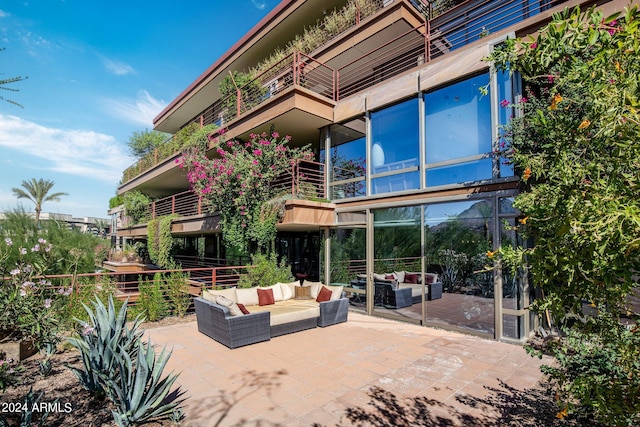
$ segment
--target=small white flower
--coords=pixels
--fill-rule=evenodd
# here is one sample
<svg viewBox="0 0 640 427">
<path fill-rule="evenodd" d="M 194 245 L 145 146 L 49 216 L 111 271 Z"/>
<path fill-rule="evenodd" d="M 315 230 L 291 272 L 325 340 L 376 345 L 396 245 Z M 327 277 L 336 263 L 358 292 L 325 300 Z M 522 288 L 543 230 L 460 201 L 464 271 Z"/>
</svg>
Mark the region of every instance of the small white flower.
<svg viewBox="0 0 640 427">
<path fill-rule="evenodd" d="M 19 274 L 20 274 L 21 270 L 17 268 L 18 269 L 14 269 L 10 271 L 10 275 L 15 276 Z"/>
<path fill-rule="evenodd" d="M 13 244 L 12 240 L 9 238 L 5 238 L 5 244 L 8 246 L 12 246 Z"/>
<path fill-rule="evenodd" d="M 52 300 L 50 299 L 45 299 L 44 303 L 44 307 L 48 309 L 49 308 L 51 307 Z"/>
<path fill-rule="evenodd" d="M 37 244 L 32 248 L 31 247 L 31 252 L 38 252 L 40 250 L 40 246 L 41 245 Z"/>
<path fill-rule="evenodd" d="M 39 238 L 38 241 L 40 244 L 45 244 L 48 242 L 45 239 L 41 238 Z"/>
<path fill-rule="evenodd" d="M 20 248 L 20 254 L 25 255 L 27 254 L 27 249 L 25 248 Z"/>
</svg>

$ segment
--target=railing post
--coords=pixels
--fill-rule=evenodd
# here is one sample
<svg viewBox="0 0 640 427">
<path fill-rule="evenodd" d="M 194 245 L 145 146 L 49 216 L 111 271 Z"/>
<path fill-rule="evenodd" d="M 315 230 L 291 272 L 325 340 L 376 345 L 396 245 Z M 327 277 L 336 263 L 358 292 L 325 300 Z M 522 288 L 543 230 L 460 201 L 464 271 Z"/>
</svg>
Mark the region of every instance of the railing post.
<svg viewBox="0 0 640 427">
<path fill-rule="evenodd" d="M 156 203 L 154 200 L 151 205 L 151 215 L 152 219 L 155 219 L 156 217 Z"/>
<path fill-rule="evenodd" d="M 198 214 L 200 215 L 202 212 L 202 196 L 198 196 L 197 211 Z"/>
<path fill-rule="evenodd" d="M 175 210 L 176 201 L 175 200 L 175 195 L 173 195 L 171 201 L 172 203 L 171 208 L 171 212 L 172 214 L 176 213 Z"/>
<path fill-rule="evenodd" d="M 431 58 L 430 49 L 430 20 L 425 23 L 425 63 L 430 62 Z"/>
<path fill-rule="evenodd" d="M 212 276 L 211 289 L 213 289 L 216 283 L 217 279 L 217 268 L 214 267 L 212 270 Z"/>
<path fill-rule="evenodd" d="M 241 91 L 238 87 L 236 90 L 237 102 L 237 113 L 236 117 L 239 117 L 241 114 Z"/>
<path fill-rule="evenodd" d="M 292 198 L 295 198 L 296 196 L 296 179 L 297 169 L 296 164 L 297 166 L 297 161 L 295 161 L 291 163 L 292 169 Z"/>
</svg>

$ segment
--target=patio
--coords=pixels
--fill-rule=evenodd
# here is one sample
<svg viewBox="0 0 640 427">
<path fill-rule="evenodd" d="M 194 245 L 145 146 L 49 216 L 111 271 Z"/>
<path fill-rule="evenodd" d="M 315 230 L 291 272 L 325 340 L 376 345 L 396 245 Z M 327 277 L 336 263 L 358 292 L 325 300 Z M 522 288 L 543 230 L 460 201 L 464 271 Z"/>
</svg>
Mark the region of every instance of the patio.
<svg viewBox="0 0 640 427">
<path fill-rule="evenodd" d="M 551 360 L 530 358 L 521 347 L 480 338 L 373 317 L 351 312 L 348 322 L 325 328 L 317 328 L 275 338 L 270 341 L 231 350 L 198 332 L 195 321 L 146 330 L 147 336 L 158 346 L 166 345 L 174 350 L 166 370 L 181 372 L 177 382 L 184 388 L 188 399 L 185 403 L 186 426 L 275 425 L 298 426 L 355 425 L 354 419 L 369 421 L 360 425 L 504 425 L 509 411 L 536 413 L 539 409 L 537 399 L 529 391 L 542 377 L 538 366 Z"/>
</svg>

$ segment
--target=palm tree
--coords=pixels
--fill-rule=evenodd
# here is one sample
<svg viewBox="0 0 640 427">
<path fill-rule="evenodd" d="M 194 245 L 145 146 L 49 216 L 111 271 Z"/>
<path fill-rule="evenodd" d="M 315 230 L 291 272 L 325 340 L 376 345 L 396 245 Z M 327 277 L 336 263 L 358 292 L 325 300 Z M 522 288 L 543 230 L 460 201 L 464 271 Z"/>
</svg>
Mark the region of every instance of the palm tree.
<svg viewBox="0 0 640 427">
<path fill-rule="evenodd" d="M 33 178 L 29 181 L 22 181 L 21 186 L 25 189 L 17 188 L 12 188 L 12 191 L 18 199 L 25 198 L 31 200 L 35 205 L 35 219 L 36 223 L 39 223 L 40 215 L 42 209 L 42 205 L 44 202 L 53 201 L 59 202 L 61 196 L 69 194 L 62 192 L 48 194 L 51 189 L 54 185 L 54 181 Z"/>
<path fill-rule="evenodd" d="M 95 225 L 98 230 L 98 234 L 102 237 L 103 236 L 103 232 L 106 231 L 109 226 L 109 222 L 105 219 L 103 219 L 99 218 L 95 220 Z"/>
<path fill-rule="evenodd" d="M 25 80 L 27 77 L 18 76 L 16 77 L 8 78 L 4 79 L 0 79 L 0 90 L 8 91 L 13 92 L 17 92 L 20 90 L 13 88 L 7 86 L 7 85 Z M 19 107 L 23 106 L 17 102 L 10 99 L 7 99 L 0 95 L 0 100 L 13 104 Z M 4 48 L 0 48 L 0 52 L 4 50 Z"/>
</svg>

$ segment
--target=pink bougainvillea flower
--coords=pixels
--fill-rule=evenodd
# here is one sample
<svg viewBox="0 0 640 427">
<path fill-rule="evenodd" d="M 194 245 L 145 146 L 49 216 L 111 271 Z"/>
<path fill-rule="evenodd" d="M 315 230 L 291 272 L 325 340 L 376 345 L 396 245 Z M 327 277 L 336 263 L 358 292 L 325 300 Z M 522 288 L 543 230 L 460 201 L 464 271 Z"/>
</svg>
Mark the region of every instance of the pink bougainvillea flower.
<svg viewBox="0 0 640 427">
<path fill-rule="evenodd" d="M 535 49 L 537 48 L 537 44 L 538 43 L 534 42 L 530 45 L 530 49 Z"/>
<path fill-rule="evenodd" d="M 258 149 L 254 149 L 256 150 L 253 150 L 253 154 L 257 156 L 263 155 L 262 154 L 262 150 Z"/>
<path fill-rule="evenodd" d="M 522 103 L 526 103 L 528 102 L 528 98 L 524 97 L 522 97 L 520 101 Z"/>
<path fill-rule="evenodd" d="M 504 108 L 505 107 L 509 106 L 510 104 L 510 102 L 508 100 L 504 99 L 500 102 L 500 106 Z"/>
</svg>

